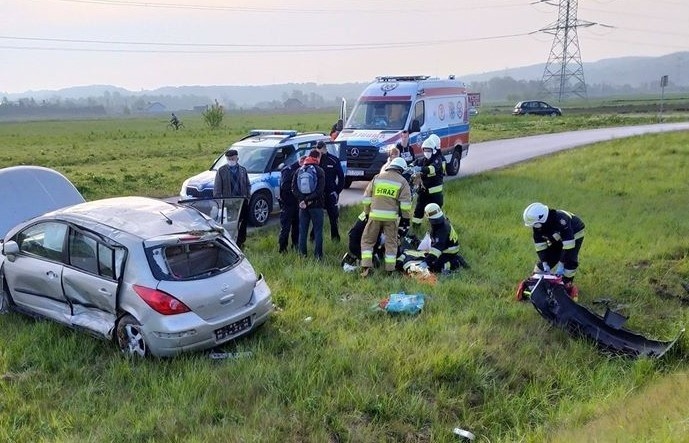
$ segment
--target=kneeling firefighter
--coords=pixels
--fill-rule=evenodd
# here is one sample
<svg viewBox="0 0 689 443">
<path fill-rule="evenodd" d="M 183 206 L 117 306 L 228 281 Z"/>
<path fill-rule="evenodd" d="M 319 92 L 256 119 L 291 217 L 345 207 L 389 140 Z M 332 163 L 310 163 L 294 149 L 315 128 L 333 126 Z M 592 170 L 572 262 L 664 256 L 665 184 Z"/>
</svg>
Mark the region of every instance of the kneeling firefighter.
<svg viewBox="0 0 689 443">
<path fill-rule="evenodd" d="M 385 236 L 385 271 L 392 272 L 395 268 L 398 246 L 398 233 L 404 233 L 408 229 L 411 210 L 411 194 L 409 184 L 402 174 L 407 168 L 406 160 L 398 157 L 392 160 L 386 171 L 375 176 L 368 185 L 364 193 L 364 212 L 370 216 L 364 230 L 361 242 L 361 254 L 362 276 L 368 276 L 373 266 L 373 250 L 382 229 Z M 398 231 L 398 215 L 400 215 L 399 227 Z"/>
<path fill-rule="evenodd" d="M 468 268 L 469 266 L 459 252 L 459 246 L 458 235 L 449 220 L 444 215 L 439 205 L 435 203 L 430 203 L 424 207 L 424 214 L 428 218 L 430 225 L 431 248 L 424 260 L 431 272 L 447 272 L 455 270 L 461 266 Z"/>
<path fill-rule="evenodd" d="M 359 266 L 361 259 L 361 241 L 365 227 L 368 222 L 369 216 L 363 211 L 357 218 L 354 224 L 348 232 L 348 252 L 344 254 L 341 263 L 342 268 L 347 272 L 355 271 Z M 383 245 L 384 243 L 381 238 L 380 234 L 373 248 L 373 262 L 376 267 L 383 262 L 385 253 Z"/>
</svg>

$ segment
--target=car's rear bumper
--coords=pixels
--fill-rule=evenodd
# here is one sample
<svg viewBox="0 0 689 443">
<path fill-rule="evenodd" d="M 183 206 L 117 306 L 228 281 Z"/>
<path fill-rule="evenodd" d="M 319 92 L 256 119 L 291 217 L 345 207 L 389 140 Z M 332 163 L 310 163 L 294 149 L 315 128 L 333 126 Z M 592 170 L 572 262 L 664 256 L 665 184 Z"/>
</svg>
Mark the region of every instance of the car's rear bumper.
<svg viewBox="0 0 689 443">
<path fill-rule="evenodd" d="M 240 309 L 234 311 L 232 315 L 207 321 L 193 313 L 189 313 L 171 316 L 153 324 L 147 324 L 142 327 L 147 344 L 152 355 L 163 357 L 173 356 L 182 352 L 209 349 L 227 342 L 238 337 L 249 334 L 266 322 L 273 310 L 271 292 L 261 275 L 254 289 L 252 298 L 249 303 Z M 219 338 L 216 332 L 248 318 L 250 319 L 250 326 L 235 333 L 230 331 L 225 333 Z"/>
</svg>

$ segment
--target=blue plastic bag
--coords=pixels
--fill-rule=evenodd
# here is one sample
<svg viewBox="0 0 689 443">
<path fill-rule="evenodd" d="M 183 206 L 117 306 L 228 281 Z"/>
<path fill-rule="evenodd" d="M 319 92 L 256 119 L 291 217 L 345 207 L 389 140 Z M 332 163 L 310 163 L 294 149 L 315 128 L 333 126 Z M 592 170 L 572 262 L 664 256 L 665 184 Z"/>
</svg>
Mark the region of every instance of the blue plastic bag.
<svg viewBox="0 0 689 443">
<path fill-rule="evenodd" d="M 383 309 L 388 312 L 395 313 L 400 313 L 417 314 L 423 308 L 425 301 L 424 295 L 420 294 L 406 294 L 404 292 L 400 293 L 391 294 L 387 301 L 387 303 Z"/>
</svg>

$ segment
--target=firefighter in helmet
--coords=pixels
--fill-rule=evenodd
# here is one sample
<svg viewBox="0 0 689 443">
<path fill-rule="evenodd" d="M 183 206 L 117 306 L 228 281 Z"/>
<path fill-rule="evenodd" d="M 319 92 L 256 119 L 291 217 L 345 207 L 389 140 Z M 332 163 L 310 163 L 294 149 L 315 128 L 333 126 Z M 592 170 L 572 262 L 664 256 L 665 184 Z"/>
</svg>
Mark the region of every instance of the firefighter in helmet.
<svg viewBox="0 0 689 443">
<path fill-rule="evenodd" d="M 422 143 L 423 157 L 419 159 L 414 163 L 419 169 L 419 174 L 421 182 L 421 186 L 419 187 L 418 196 L 412 219 L 412 226 L 418 229 L 423 219 L 424 209 L 429 203 L 434 203 L 441 207 L 443 206 L 443 191 L 444 159 L 442 155 L 440 138 L 437 135 L 433 134 Z"/>
<path fill-rule="evenodd" d="M 533 240 L 539 261 L 533 271 L 551 273 L 560 276 L 571 298 L 576 299 L 578 294 L 578 288 L 572 283 L 579 264 L 578 255 L 584 239 L 584 222 L 576 215 L 567 211 L 559 209 L 551 209 L 543 203 L 536 202 L 529 205 L 523 212 L 523 220 L 526 227 L 532 228 Z"/>
<path fill-rule="evenodd" d="M 409 184 L 402 174 L 406 169 L 407 165 L 404 159 L 398 157 L 392 160 L 386 171 L 375 176 L 368 185 L 364 193 L 364 211 L 369 217 L 364 230 L 361 241 L 361 265 L 363 269 L 361 274 L 364 278 L 369 275 L 373 266 L 373 250 L 382 229 L 385 237 L 385 255 L 384 262 L 386 271 L 391 272 L 395 270 L 398 247 L 398 235 L 405 232 L 408 228 L 411 209 L 411 193 Z"/>
</svg>

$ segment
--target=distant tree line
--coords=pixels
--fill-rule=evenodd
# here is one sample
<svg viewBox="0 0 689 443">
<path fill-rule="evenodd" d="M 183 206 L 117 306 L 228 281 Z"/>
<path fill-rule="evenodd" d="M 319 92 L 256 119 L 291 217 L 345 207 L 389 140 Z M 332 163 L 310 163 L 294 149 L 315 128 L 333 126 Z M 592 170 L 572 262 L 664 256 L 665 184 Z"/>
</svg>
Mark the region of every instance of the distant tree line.
<svg viewBox="0 0 689 443">
<path fill-rule="evenodd" d="M 283 92 L 279 98 L 261 101 L 248 105 L 238 105 L 230 96 L 210 97 L 198 95 L 156 95 L 152 94 L 130 95 L 106 91 L 100 96 L 80 98 L 64 98 L 57 95 L 46 99 L 23 98 L 11 101 L 5 96 L 0 102 L 0 118 L 5 119 L 19 118 L 74 118 L 92 116 L 111 116 L 186 111 L 202 113 L 219 103 L 224 112 L 298 112 L 339 107 L 340 97 L 326 97 L 317 93 L 294 89 L 290 92 Z M 474 81 L 468 87 L 473 92 L 480 92 L 482 104 L 491 103 L 515 102 L 520 100 L 538 98 L 544 96 L 539 80 L 518 80 L 508 76 L 491 78 L 487 81 Z M 647 83 L 639 86 L 602 84 L 587 84 L 587 93 L 590 98 L 614 96 L 658 94 L 659 86 L 655 83 Z M 679 87 L 671 83 L 665 92 L 680 93 L 689 92 L 689 87 Z M 356 97 L 346 97 L 351 107 Z"/>
<path fill-rule="evenodd" d="M 545 94 L 541 87 L 541 82 L 536 80 L 516 80 L 511 77 L 494 77 L 487 81 L 476 81 L 469 84 L 471 92 L 481 92 L 481 103 L 500 102 L 514 102 L 526 99 L 536 99 L 541 97 Z M 636 87 L 629 85 L 587 84 L 587 94 L 589 98 L 600 98 L 612 96 L 641 95 L 658 94 L 659 88 L 658 83 L 646 83 Z M 671 83 L 666 90 L 666 92 L 680 93 L 689 91 L 689 87 L 678 86 Z"/>
</svg>

